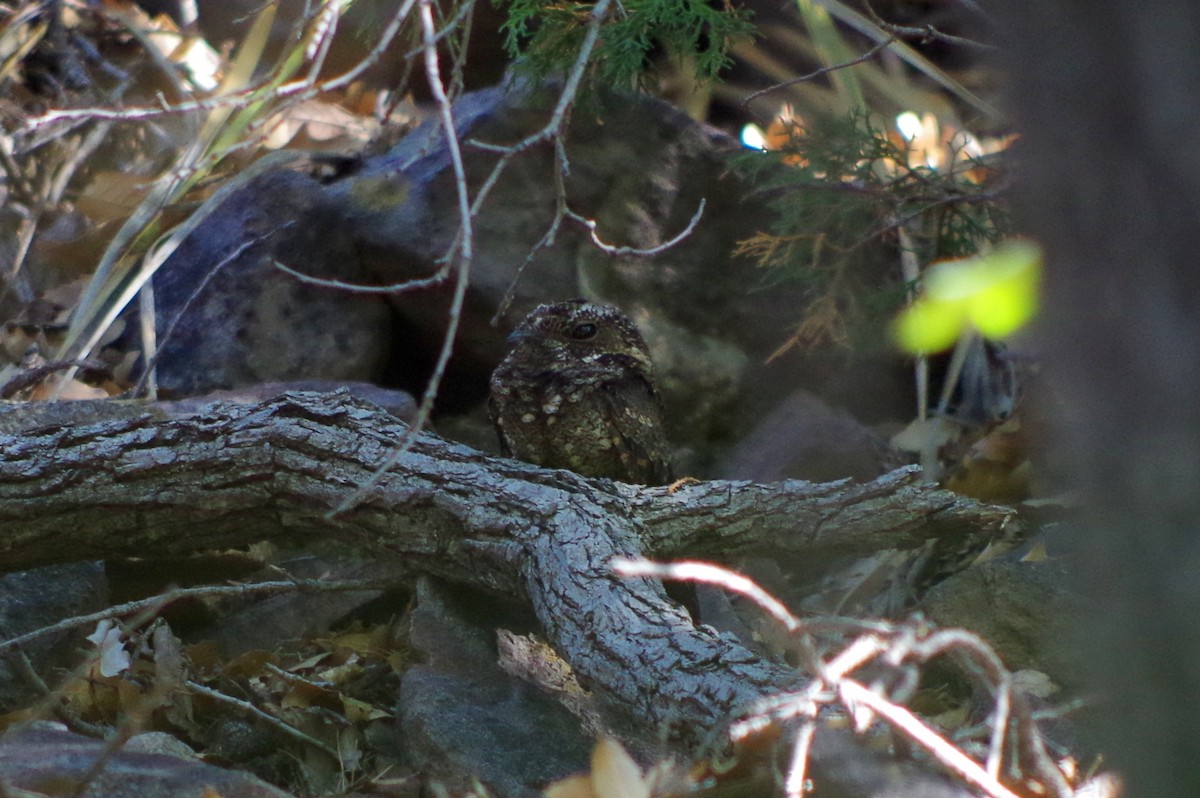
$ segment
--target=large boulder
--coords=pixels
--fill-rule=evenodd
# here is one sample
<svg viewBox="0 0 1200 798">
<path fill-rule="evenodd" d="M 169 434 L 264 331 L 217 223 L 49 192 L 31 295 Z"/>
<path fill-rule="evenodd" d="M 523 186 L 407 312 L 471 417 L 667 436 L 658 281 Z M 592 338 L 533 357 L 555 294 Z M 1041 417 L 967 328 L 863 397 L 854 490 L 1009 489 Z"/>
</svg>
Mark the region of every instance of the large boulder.
<svg viewBox="0 0 1200 798">
<path fill-rule="evenodd" d="M 534 304 L 578 296 L 618 305 L 640 325 L 655 358 L 682 473 L 716 474 L 719 453 L 801 386 L 834 405 L 878 418 L 911 405 L 891 369 L 855 361 L 841 348 L 830 347 L 766 361 L 796 322 L 805 301 L 800 287 L 763 290 L 753 265 L 733 257 L 736 244 L 766 226 L 770 215 L 730 163 L 733 156 L 746 153 L 733 139 L 660 101 L 641 95 L 592 93 L 577 102 L 564 138 L 569 168 L 563 183 L 570 210 L 595 222 L 596 235 L 607 244 L 644 249 L 658 247 L 684 231 L 703 203 L 700 220 L 682 241 L 653 255 L 613 254 L 596 245 L 585 225 L 565 218 L 550 243 L 545 240 L 555 221 L 557 164 L 552 144 L 540 143 L 511 157 L 473 220 L 475 254 L 455 352 L 438 400 L 439 417 L 480 411 L 488 374 L 506 351 L 505 334 Z M 421 291 L 363 295 L 302 283 L 276 267 L 276 261 L 310 275 L 384 286 L 435 274 L 459 230 L 458 191 L 443 130 L 432 120 L 377 157 L 340 163 L 338 173 L 323 179 L 295 166 L 263 174 L 232 194 L 167 262 L 156 278 L 160 335 L 174 325 L 159 362 L 159 382 L 166 390 L 192 394 L 249 382 L 306 379 L 372 380 L 418 392 L 424 388 L 447 324 L 453 277 Z M 453 112 L 473 198 L 505 155 L 479 144 L 514 145 L 547 125 L 559 92 L 555 87 L 510 83 L 463 96 Z"/>
</svg>

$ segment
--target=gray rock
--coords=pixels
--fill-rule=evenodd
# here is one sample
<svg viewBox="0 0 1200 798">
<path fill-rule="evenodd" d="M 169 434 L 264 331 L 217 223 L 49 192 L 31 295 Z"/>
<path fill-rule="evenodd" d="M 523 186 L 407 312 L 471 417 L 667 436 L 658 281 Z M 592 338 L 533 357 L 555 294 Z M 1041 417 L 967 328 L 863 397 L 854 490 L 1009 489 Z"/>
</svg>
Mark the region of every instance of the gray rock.
<svg viewBox="0 0 1200 798">
<path fill-rule="evenodd" d="M 836 410 L 808 391 L 796 391 L 770 412 L 723 458 L 720 476 L 766 482 L 787 479 L 802 479 L 820 482 L 850 477 L 863 481 L 872 479 L 887 471 L 890 464 L 888 442 L 845 412 Z"/>
<path fill-rule="evenodd" d="M 0 778 L 8 790 L 44 794 L 59 794 L 85 784 L 82 794 L 96 798 L 119 798 L 127 795 L 145 798 L 196 798 L 216 794 L 229 798 L 289 798 L 289 794 L 249 774 L 227 771 L 206 763 L 189 760 L 175 754 L 153 753 L 116 748 L 108 741 L 91 739 L 72 733 L 57 725 L 44 723 L 11 729 L 0 738 Z"/>
<path fill-rule="evenodd" d="M 409 762 L 420 771 L 434 775 L 453 789 L 470 787 L 472 778 L 480 779 L 496 796 L 538 796 L 540 786 L 587 768 L 591 742 L 580 730 L 580 722 L 556 700 L 528 683 L 504 672 L 498 665 L 494 628 L 479 616 L 482 609 L 425 579 L 419 589 L 420 604 L 412 616 L 412 642 L 427 658 L 426 663 L 409 668 L 403 676 L 399 712 Z"/>
<path fill-rule="evenodd" d="M 364 276 L 342 250 L 350 241 L 326 237 L 303 221 L 315 203 L 320 187 L 316 181 L 298 172 L 282 169 L 259 176 L 231 194 L 178 248 L 154 277 L 159 345 L 158 376 L 160 388 L 171 394 L 188 396 L 263 382 L 280 382 L 304 379 L 375 381 L 386 370 L 391 353 L 390 312 L 385 298 L 305 285 L 273 266 L 275 260 L 312 276 L 361 282 Z"/>
<path fill-rule="evenodd" d="M 0 576 L 0 639 L 8 640 L 70 617 L 95 612 L 108 606 L 108 584 L 103 565 L 97 562 L 82 562 L 47 567 Z M 92 628 L 63 632 L 22 646 L 21 651 L 30 659 L 34 670 L 46 680 L 53 682 L 52 674 L 56 668 L 71 669 L 79 663 L 79 647 L 88 645 L 84 640 Z M 35 691 L 9 657 L 0 657 L 0 712 L 6 712 L 28 704 Z"/>
<path fill-rule="evenodd" d="M 808 302 L 799 286 L 756 292 L 761 276 L 749 262 L 733 259 L 735 245 L 769 223 L 770 212 L 732 168 L 731 156 L 744 152 L 735 140 L 654 99 L 637 95 L 595 94 L 579 99 L 565 139 L 570 168 L 565 187 L 571 209 L 596 222 L 597 235 L 610 245 L 656 248 L 684 230 L 703 202 L 705 211 L 690 236 L 652 257 L 610 254 L 595 245 L 584 226 L 566 219 L 549 247 L 533 249 L 551 227 L 556 203 L 554 148 L 542 143 L 512 158 L 474 220 L 475 256 L 454 355 L 438 398 L 441 416 L 469 412 L 485 398 L 488 374 L 505 352 L 509 327 L 537 303 L 580 296 L 620 306 L 639 326 L 660 369 L 671 439 L 679 449 L 679 471 L 698 476 L 716 473 L 720 450 L 753 428 L 764 415 L 800 386 L 851 412 L 908 415 L 910 389 L 881 356 L 855 361 L 834 344 L 768 361 Z M 458 228 L 457 191 L 444 132 L 432 121 L 407 136 L 386 154 L 358 162 L 342 159 L 340 174 L 322 181 L 291 169 L 266 173 L 237 191 L 193 233 L 156 275 L 160 336 L 175 317 L 181 321 L 162 349 L 160 385 L 190 395 L 255 382 L 304 379 L 369 380 L 421 393 L 444 335 L 452 287 L 448 281 L 434 287 L 382 297 L 302 285 L 273 266 L 276 259 L 306 274 L 385 286 L 434 275 Z M 513 144 L 545 126 L 558 95 L 554 86 L 532 87 L 515 81 L 463 96 L 453 109 L 472 195 L 484 184 L 501 155 L 470 143 Z M 198 290 L 225 257 L 256 241 Z M 500 325 L 491 322 L 511 293 L 511 303 Z"/>
<path fill-rule="evenodd" d="M 1082 615 L 1080 598 L 1064 587 L 1070 583 L 1065 566 L 1057 561 L 1029 562 L 998 560 L 973 566 L 933 587 L 921 602 L 920 609 L 941 626 L 967 628 L 984 637 L 995 649 L 1010 670 L 1031 669 L 1047 673 L 1057 684 L 1070 686 L 1079 684 L 1077 655 L 1073 649 Z"/>
</svg>

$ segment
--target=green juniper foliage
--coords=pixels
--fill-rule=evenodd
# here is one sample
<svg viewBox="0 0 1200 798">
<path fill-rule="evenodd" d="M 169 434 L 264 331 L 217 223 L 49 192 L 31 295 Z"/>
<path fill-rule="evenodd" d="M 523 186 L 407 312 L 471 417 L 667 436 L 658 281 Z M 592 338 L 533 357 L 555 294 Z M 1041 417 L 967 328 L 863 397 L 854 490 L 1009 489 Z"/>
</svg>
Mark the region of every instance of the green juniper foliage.
<svg viewBox="0 0 1200 798">
<path fill-rule="evenodd" d="M 746 11 L 727 6 L 718 9 L 704 0 L 623 0 L 612 4 L 590 64 L 591 77 L 605 84 L 615 86 L 637 85 L 643 80 L 651 50 L 660 47 L 673 54 L 693 56 L 697 78 L 710 79 L 730 63 L 727 50 L 734 39 L 750 35 L 753 30 Z M 577 57 L 584 38 L 593 4 L 568 1 L 508 0 L 508 18 L 503 27 L 506 49 L 519 65 L 537 77 L 569 67 Z"/>
<path fill-rule="evenodd" d="M 764 232 L 742 243 L 740 252 L 751 257 L 764 268 L 763 279 L 768 285 L 784 282 L 805 284 L 813 300 L 838 318 L 841 327 L 861 321 L 873 327 L 892 314 L 905 301 L 897 253 L 888 260 L 888 272 L 896 278 L 880 283 L 877 257 L 873 264 L 867 253 L 878 252 L 883 242 L 894 254 L 900 226 L 907 232 L 920 265 L 975 254 L 984 243 L 998 241 L 1010 232 L 1008 209 L 996 196 L 1003 175 L 977 161 L 959 160 L 939 170 L 923 165 L 911 166 L 905 142 L 874 127 L 864 115 L 818 118 L 803 130 L 794 127 L 782 150 L 746 153 L 737 159 L 737 167 L 748 175 L 776 214 Z"/>
</svg>

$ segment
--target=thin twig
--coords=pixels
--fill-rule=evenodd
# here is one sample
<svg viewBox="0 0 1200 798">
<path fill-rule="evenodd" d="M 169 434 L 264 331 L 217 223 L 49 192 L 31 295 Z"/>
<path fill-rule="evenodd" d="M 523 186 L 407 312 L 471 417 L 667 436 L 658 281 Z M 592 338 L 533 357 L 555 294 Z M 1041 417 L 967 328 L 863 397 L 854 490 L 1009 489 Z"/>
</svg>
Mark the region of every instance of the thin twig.
<svg viewBox="0 0 1200 798">
<path fill-rule="evenodd" d="M 596 230 L 598 223 L 567 209 L 565 213 L 568 218 L 581 224 L 589 230 L 593 241 L 598 248 L 608 254 L 616 256 L 650 256 L 659 254 L 677 245 L 691 235 L 702 216 L 707 201 L 703 197 L 699 203 L 698 207 L 685 228 L 678 234 L 669 240 L 654 247 L 644 248 L 611 245 L 601 240 Z"/>
<path fill-rule="evenodd" d="M 522 262 L 518 265 L 501 298 L 489 323 L 494 327 L 508 311 L 515 296 L 517 286 L 525 270 L 541 250 L 553 246 L 563 221 L 565 220 L 568 208 L 565 179 L 570 167 L 562 135 L 554 138 L 554 157 L 556 164 L 554 171 L 555 193 L 555 211 L 548 229 L 538 241 L 530 248 Z"/>
<path fill-rule="evenodd" d="M 550 139 L 561 131 L 574 103 L 585 69 L 599 37 L 599 32 L 604 19 L 613 0 L 600 0 L 592 8 L 586 33 L 578 55 L 569 73 L 564 88 L 547 124 L 515 145 L 496 145 L 475 141 L 470 142 L 475 146 L 502 153 L 511 157 L 542 141 Z"/>
<path fill-rule="evenodd" d="M 172 104 L 162 100 L 158 106 L 146 106 L 111 109 L 98 107 L 54 110 L 26 119 L 19 132 L 26 135 L 57 122 L 75 120 L 92 120 L 135 121 L 202 110 L 211 110 L 227 106 L 241 107 L 258 98 L 266 84 L 261 84 L 220 96 L 179 102 Z M 391 21 L 371 50 L 347 72 L 323 82 L 313 84 L 309 77 L 281 85 L 272 90 L 271 98 L 275 100 L 292 99 L 296 102 L 311 99 L 323 93 L 343 88 L 353 82 L 378 61 L 388 49 L 417 0 L 408 0 L 395 12 Z"/>
<path fill-rule="evenodd" d="M 741 106 L 746 107 L 754 100 L 763 95 L 804 82 L 808 81 L 829 73 L 864 63 L 886 48 L 897 40 L 898 36 L 894 34 L 880 42 L 857 57 L 848 61 L 824 67 L 799 77 L 788 80 L 753 92 L 742 99 Z"/>
<path fill-rule="evenodd" d="M 824 683 L 829 683 L 834 680 L 825 676 L 826 665 L 817 653 L 810 635 L 799 619 L 795 616 L 778 600 L 752 580 L 734 572 L 707 563 L 690 561 L 664 564 L 638 559 L 614 558 L 610 565 L 616 573 L 622 576 L 650 576 L 662 579 L 687 581 L 714 584 L 728 591 L 744 595 L 783 626 L 786 631 L 795 636 L 803 666 Z"/>
<path fill-rule="evenodd" d="M 435 42 L 439 43 L 453 32 L 463 20 L 469 17 L 474 7 L 474 0 L 462 4 L 454 16 L 449 19 L 438 32 L 435 38 Z M 425 46 L 423 41 L 422 44 L 405 52 L 404 59 L 412 59 L 419 55 L 423 55 Z"/>
<path fill-rule="evenodd" d="M 118 605 L 85 615 L 66 618 L 56 623 L 0 642 L 0 654 L 57 633 L 81 627 L 91 626 L 101 621 L 114 619 L 157 608 L 178 600 L 191 597 L 209 598 L 227 596 L 242 596 L 300 591 L 340 591 L 385 589 L 395 583 L 373 580 L 288 580 L 253 583 L 229 586 L 213 586 L 173 589 L 151 597 Z"/>
<path fill-rule="evenodd" d="M 338 751 L 327 744 L 310 736 L 279 718 L 266 712 L 249 702 L 228 695 L 190 680 L 185 683 L 189 690 L 197 694 L 205 696 L 235 708 L 244 713 L 261 720 L 278 729 L 283 733 L 319 750 L 340 762 L 341 757 Z"/>
<path fill-rule="evenodd" d="M 1005 678 L 999 686 L 992 722 L 992 731 L 986 765 L 987 772 L 994 778 L 998 778 L 1003 760 L 1003 753 L 1011 711 L 1013 694 L 1011 678 Z"/>
<path fill-rule="evenodd" d="M 915 39 L 925 42 L 938 41 L 991 53 L 997 52 L 1001 49 L 994 45 L 942 32 L 930 24 L 921 26 L 906 26 L 888 22 L 881 18 L 868 0 L 863 3 L 871 20 L 880 28 L 896 37 Z"/>
<path fill-rule="evenodd" d="M 70 182 L 78 170 L 106 139 L 111 128 L 111 123 L 100 123 L 93 128 L 83 139 L 78 147 L 65 162 L 60 165 L 56 172 L 48 194 L 45 199 L 47 206 L 56 206 L 60 204 Z"/>
<path fill-rule="evenodd" d="M 1071 798 L 1075 793 L 1067 782 L 1063 774 L 1047 750 L 1043 737 L 1038 731 L 1027 702 L 1018 696 L 1014 696 L 1012 710 L 1017 741 L 1017 748 L 1022 766 L 1027 762 L 1039 780 L 1050 788 L 1050 794 L 1058 798 Z"/>
<path fill-rule="evenodd" d="M 446 257 L 446 264 L 454 263 L 457 270 L 455 289 L 448 315 L 448 322 L 439 356 L 425 389 L 414 420 L 394 450 L 367 480 L 359 486 L 328 515 L 333 517 L 352 508 L 409 449 L 422 429 L 427 425 L 446 367 L 453 352 L 474 254 L 473 211 L 468 188 L 465 168 L 450 101 L 444 90 L 438 56 L 431 0 L 421 0 L 419 10 L 425 44 L 425 66 L 427 79 L 437 106 L 455 177 L 460 225 L 455 241 Z"/>
<path fill-rule="evenodd" d="M 817 728 L 816 716 L 817 706 L 813 704 L 807 710 L 812 713 L 801 725 L 796 737 L 785 783 L 785 793 L 788 798 L 802 798 L 806 791 L 807 773 L 807 765 L 811 748 Z"/>
<path fill-rule="evenodd" d="M 927 726 L 910 711 L 883 698 L 854 680 L 847 679 L 839 682 L 838 689 L 844 702 L 851 705 L 862 705 L 869 708 L 923 747 L 939 761 L 969 782 L 982 789 L 995 798 L 1019 798 L 1016 794 L 1006 788 L 975 762 Z"/>
<path fill-rule="evenodd" d="M 324 65 L 332 46 L 341 17 L 343 2 L 339 0 L 328 0 L 312 22 L 315 29 L 314 40 L 309 42 L 309 65 L 307 83 L 316 84 L 319 80 L 319 74 Z"/>
<path fill-rule="evenodd" d="M 182 305 L 176 312 L 161 337 L 157 338 L 155 352 L 145 353 L 146 359 L 141 376 L 132 391 L 132 396 L 140 396 L 157 364 L 162 351 L 175 332 L 187 311 L 205 290 L 211 282 L 225 267 L 234 262 L 249 249 L 265 241 L 278 232 L 294 224 L 296 220 L 288 220 L 274 227 L 270 230 L 248 241 L 242 242 L 205 273 L 199 283 L 191 292 Z"/>
<path fill-rule="evenodd" d="M 300 94 L 302 99 L 310 99 L 320 94 L 342 88 L 349 85 L 382 58 L 400 29 L 403 22 L 416 4 L 416 0 L 405 0 L 403 6 L 395 12 L 390 23 L 380 36 L 379 40 L 371 50 L 352 68 L 342 75 L 311 87 L 308 91 Z"/>
<path fill-rule="evenodd" d="M 273 258 L 272 266 L 302 283 L 319 287 L 330 288 L 349 293 L 364 294 L 384 294 L 393 295 L 432 288 L 442 284 L 448 278 L 450 269 L 445 265 L 428 277 L 405 280 L 401 282 L 383 285 L 366 285 L 328 278 L 322 278 L 303 273 Z"/>
<path fill-rule="evenodd" d="M 569 167 L 561 137 L 562 130 L 567 123 L 586 68 L 599 37 L 599 32 L 613 0 L 600 0 L 593 6 L 589 16 L 588 28 L 576 59 L 570 70 L 562 92 L 547 124 L 541 129 L 514 145 L 496 145 L 472 139 L 467 142 L 477 148 L 500 153 L 501 157 L 481 186 L 472 207 L 472 212 L 476 214 L 513 157 L 543 141 L 550 140 L 554 142 L 559 170 L 556 174 L 556 185 L 562 185 L 561 181 Z M 565 208 L 565 188 L 558 191 L 561 203 L 549 230 L 542 240 L 552 241 L 560 222 L 558 216 Z M 515 281 L 520 274 L 519 270 L 501 303 L 505 307 L 515 286 Z"/>
<path fill-rule="evenodd" d="M 622 576 L 646 576 L 704 582 L 748 597 L 801 640 L 803 663 L 815 677 L 802 690 L 765 697 L 753 703 L 743 718 L 729 726 L 729 738 L 735 742 L 771 727 L 802 718 L 785 787 L 789 796 L 800 796 L 805 782 L 809 752 L 821 708 L 837 702 L 849 713 L 860 734 L 878 717 L 929 752 L 950 771 L 996 798 L 1017 798 L 998 781 L 1011 717 L 1021 758 L 1030 762 L 1027 772 L 1057 798 L 1070 798 L 1070 787 L 1050 757 L 1025 700 L 1013 688 L 1012 675 L 982 638 L 963 629 L 929 630 L 920 617 L 904 625 L 877 623 L 877 630 L 855 637 L 828 661 L 815 653 L 811 624 L 798 620 L 785 606 L 750 579 L 706 563 L 657 564 L 640 560 L 615 559 L 611 566 Z M 924 664 L 935 657 L 958 653 L 971 674 L 994 694 L 996 702 L 990 725 L 990 742 L 986 765 L 980 765 L 894 700 L 897 695 L 909 695 L 917 680 L 915 663 Z M 900 685 L 882 675 L 868 688 L 848 676 L 873 661 L 903 675 Z"/>
<path fill-rule="evenodd" d="M 93 372 L 108 372 L 109 368 L 106 364 L 98 360 L 90 359 L 75 359 L 77 360 L 52 361 L 21 371 L 6 382 L 0 388 L 0 399 L 11 399 L 21 391 L 41 383 L 51 374 L 69 369 L 82 369 Z"/>
<path fill-rule="evenodd" d="M 623 577 L 653 577 L 661 579 L 686 581 L 717 585 L 727 590 L 747 597 L 779 622 L 789 632 L 799 631 L 802 625 L 800 620 L 789 611 L 785 605 L 749 578 L 712 564 L 701 562 L 680 562 L 665 564 L 639 559 L 615 558 L 609 563 L 614 572 Z"/>
</svg>

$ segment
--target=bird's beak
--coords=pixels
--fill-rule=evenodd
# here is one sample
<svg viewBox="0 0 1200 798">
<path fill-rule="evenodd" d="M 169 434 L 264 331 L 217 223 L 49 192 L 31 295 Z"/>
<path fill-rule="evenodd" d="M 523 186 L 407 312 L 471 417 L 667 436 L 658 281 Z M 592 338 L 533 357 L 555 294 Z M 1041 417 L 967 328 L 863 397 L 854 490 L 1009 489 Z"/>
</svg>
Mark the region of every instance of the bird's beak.
<svg viewBox="0 0 1200 798">
<path fill-rule="evenodd" d="M 507 341 L 510 345 L 514 345 L 524 340 L 534 337 L 533 331 L 519 327 L 511 331 L 507 337 Z"/>
</svg>

